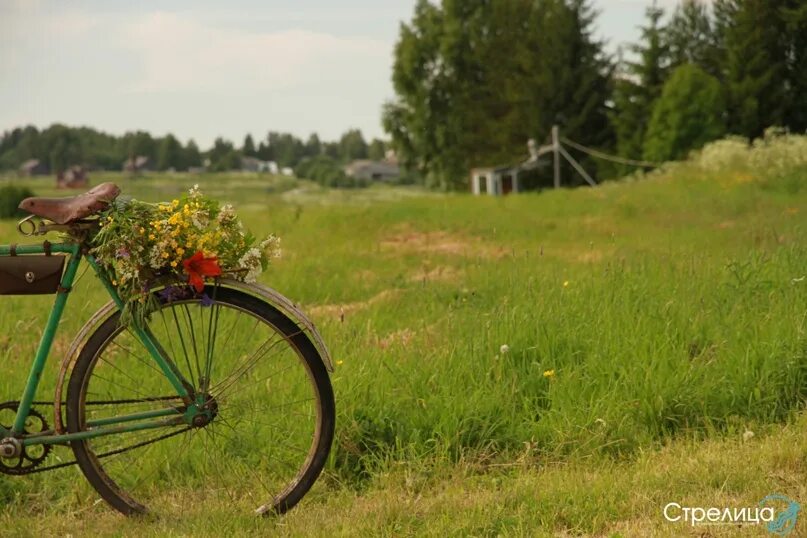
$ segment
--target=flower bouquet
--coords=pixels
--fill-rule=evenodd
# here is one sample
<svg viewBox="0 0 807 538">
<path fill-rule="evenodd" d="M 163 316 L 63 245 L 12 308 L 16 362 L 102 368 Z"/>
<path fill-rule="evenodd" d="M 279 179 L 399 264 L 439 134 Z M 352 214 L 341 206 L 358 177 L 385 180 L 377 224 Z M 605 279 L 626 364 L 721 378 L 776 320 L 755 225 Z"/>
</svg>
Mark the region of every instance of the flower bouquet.
<svg viewBox="0 0 807 538">
<path fill-rule="evenodd" d="M 142 322 L 157 305 L 152 291 L 163 282 L 170 283 L 160 294 L 166 300 L 197 296 L 203 304 L 211 302 L 204 292 L 206 279 L 227 275 L 242 281 L 253 282 L 268 266 L 270 259 L 280 256 L 279 239 L 273 235 L 260 242 L 250 232 L 246 231 L 230 205 L 221 205 L 215 200 L 202 196 L 196 184 L 186 196 L 169 202 L 154 204 L 133 200 L 113 203 L 100 217 L 100 227 L 92 240 L 92 254 L 96 257 L 124 303 L 121 323 Z"/>
</svg>

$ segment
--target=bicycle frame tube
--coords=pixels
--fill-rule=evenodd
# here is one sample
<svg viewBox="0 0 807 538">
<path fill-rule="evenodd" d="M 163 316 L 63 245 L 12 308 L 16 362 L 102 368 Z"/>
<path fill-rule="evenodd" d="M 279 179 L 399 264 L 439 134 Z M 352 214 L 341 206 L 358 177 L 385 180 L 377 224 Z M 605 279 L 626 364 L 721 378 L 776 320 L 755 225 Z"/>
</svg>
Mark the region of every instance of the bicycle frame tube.
<svg viewBox="0 0 807 538">
<path fill-rule="evenodd" d="M 66 305 L 68 295 L 73 285 L 82 257 L 86 258 L 117 306 L 121 309 L 124 304 L 113 285 L 109 281 L 92 256 L 82 254 L 80 244 L 59 243 L 50 245 L 49 252 L 70 254 L 59 290 L 38 347 L 23 394 L 19 402 L 14 424 L 10 431 L 0 428 L 2 436 L 22 434 L 53 342 L 54 337 Z M 132 416 L 122 416 L 105 420 L 103 424 L 88 424 L 93 430 L 57 436 L 49 435 L 34 436 L 24 444 L 49 444 L 137 430 L 167 425 L 164 421 L 123 425 L 106 428 L 102 426 L 131 422 L 137 420 L 183 413 L 177 409 L 168 409 L 155 415 L 138 417 Z M 187 404 L 191 401 L 187 382 L 150 335 L 149 331 L 133 325 L 131 329 L 142 343 L 176 391 L 179 397 Z M 45 245 L 20 245 L 15 248 L 16 254 L 45 254 Z M 0 245 L 0 257 L 12 254 L 9 246 Z"/>
</svg>

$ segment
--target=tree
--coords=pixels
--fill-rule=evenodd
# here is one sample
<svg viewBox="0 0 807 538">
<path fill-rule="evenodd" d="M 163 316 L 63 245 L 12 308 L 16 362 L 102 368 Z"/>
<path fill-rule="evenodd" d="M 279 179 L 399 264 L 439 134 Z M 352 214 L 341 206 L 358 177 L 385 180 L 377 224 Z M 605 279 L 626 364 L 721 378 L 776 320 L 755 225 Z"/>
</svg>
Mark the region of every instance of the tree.
<svg viewBox="0 0 807 538">
<path fill-rule="evenodd" d="M 311 157 L 319 156 L 322 152 L 322 144 L 319 137 L 316 133 L 312 133 L 309 137 L 305 145 L 305 155 Z"/>
<path fill-rule="evenodd" d="M 386 155 L 386 146 L 385 142 L 377 138 L 372 140 L 372 141 L 368 147 L 367 154 L 368 158 L 372 160 L 381 160 L 385 159 Z"/>
<path fill-rule="evenodd" d="M 635 62 L 625 62 L 615 81 L 614 102 L 614 110 L 611 117 L 616 133 L 618 155 L 629 158 L 636 158 L 642 154 L 647 124 L 656 101 L 660 95 L 668 74 L 669 50 L 664 38 L 664 29 L 660 23 L 665 12 L 654 3 L 646 12 L 647 24 L 642 28 L 640 44 L 634 45 L 630 48 L 640 59 Z"/>
<path fill-rule="evenodd" d="M 255 145 L 251 134 L 247 134 L 244 140 L 241 152 L 244 156 L 255 157 L 256 153 Z"/>
<path fill-rule="evenodd" d="M 672 68 L 688 63 L 696 65 L 715 77 L 721 76 L 721 68 L 718 49 L 707 5 L 701 0 L 684 0 L 676 8 L 666 29 L 670 55 L 670 64 Z"/>
<path fill-rule="evenodd" d="M 773 125 L 786 125 L 791 95 L 788 91 L 788 34 L 785 30 L 786 22 L 783 18 L 789 0 L 743 0 L 737 4 L 731 24 L 726 30 L 727 65 L 726 72 L 729 101 L 729 127 L 731 132 L 752 138 L 761 136 L 766 128 Z"/>
<path fill-rule="evenodd" d="M 217 137 L 214 142 L 213 148 L 209 151 L 208 156 L 211 162 L 211 170 L 216 171 L 227 171 L 240 168 L 240 155 L 234 148 L 232 142 L 227 141 L 220 137 Z"/>
<path fill-rule="evenodd" d="M 675 70 L 663 88 L 662 95 L 655 104 L 648 128 L 644 149 L 644 157 L 649 160 L 661 162 L 685 157 L 690 150 L 699 148 L 707 142 L 718 138 L 724 134 L 725 130 L 723 117 L 725 109 L 719 81 L 697 66 L 690 64 L 684 64 Z"/>
<path fill-rule="evenodd" d="M 156 143 L 149 132 L 142 131 L 138 131 L 131 133 L 126 133 L 121 141 L 125 147 L 125 151 L 126 157 L 133 156 L 145 156 L 152 160 L 152 163 L 156 158 Z"/>
<path fill-rule="evenodd" d="M 789 106 L 785 115 L 788 127 L 797 132 L 807 132 L 807 77 L 807 26 L 807 2 L 800 0 L 791 0 L 782 12 L 786 31 L 786 44 L 787 74 L 789 93 L 787 100 Z"/>
<path fill-rule="evenodd" d="M 190 139 L 187 144 L 184 151 L 184 161 L 188 167 L 197 167 L 202 165 L 202 161 L 199 149 L 197 145 L 193 139 Z"/>
<path fill-rule="evenodd" d="M 426 0 L 419 0 L 411 23 L 402 25 L 395 51 L 393 83 L 398 98 L 384 107 L 383 124 L 403 165 L 425 177 L 428 184 L 441 188 L 465 188 L 468 169 L 477 166 L 523 161 L 527 138 L 546 139 L 553 124 L 560 124 L 568 135 L 588 144 L 608 145 L 612 137 L 607 115 L 607 103 L 610 96 L 610 63 L 602 52 L 602 44 L 592 38 L 593 13 L 587 0 L 445 0 L 438 6 Z"/>
<path fill-rule="evenodd" d="M 287 133 L 269 132 L 264 150 L 265 159 L 276 161 L 280 167 L 293 167 L 302 159 L 305 154 L 305 148 L 303 142 L 292 134 Z"/>
<path fill-rule="evenodd" d="M 358 159 L 367 159 L 368 147 L 360 130 L 356 129 L 350 129 L 341 136 L 339 143 L 340 147 L 340 156 L 342 160 L 346 162 Z"/>
<path fill-rule="evenodd" d="M 185 157 L 181 143 L 171 134 L 167 134 L 162 140 L 158 149 L 157 166 L 159 170 L 166 170 L 170 169 L 179 170 L 183 170 L 187 168 Z"/>
<path fill-rule="evenodd" d="M 81 164 L 82 158 L 82 151 L 81 142 L 75 131 L 61 124 L 54 124 L 44 131 L 42 135 L 44 150 L 48 152 L 49 163 L 52 171 L 58 173 L 63 171 L 72 165 Z"/>
</svg>

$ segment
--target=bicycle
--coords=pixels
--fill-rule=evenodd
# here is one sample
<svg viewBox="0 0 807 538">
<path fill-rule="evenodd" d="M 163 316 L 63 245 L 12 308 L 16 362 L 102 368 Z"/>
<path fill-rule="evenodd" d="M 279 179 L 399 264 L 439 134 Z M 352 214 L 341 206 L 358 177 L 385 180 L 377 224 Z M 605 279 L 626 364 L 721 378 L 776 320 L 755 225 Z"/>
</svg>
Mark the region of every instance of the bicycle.
<svg viewBox="0 0 807 538">
<path fill-rule="evenodd" d="M 145 514 L 150 506 L 187 501 L 196 504 L 222 499 L 238 507 L 251 508 L 257 514 L 283 513 L 297 504 L 317 480 L 327 460 L 335 431 L 335 405 L 329 374 L 334 369 L 328 350 L 315 326 L 291 301 L 272 289 L 222 276 L 205 282 L 202 298 L 174 282 L 158 282 L 149 290 L 159 307 L 141 324 L 120 324 L 123 302 L 111 280 L 90 252 L 89 237 L 99 224 L 98 215 L 119 195 L 120 190 L 109 182 L 76 197 L 59 199 L 29 198 L 19 205 L 31 214 L 16 226 L 21 235 L 32 237 L 60 231 L 66 239 L 55 243 L 0 246 L 0 295 L 56 294 L 55 300 L 19 401 L 0 402 L 0 474 L 20 476 L 77 465 L 94 489 L 112 508 L 126 515 Z M 62 361 L 53 402 L 35 402 L 35 394 L 82 260 L 92 268 L 111 299 L 84 324 Z M 54 445 L 70 446 L 76 460 L 44 466 Z M 53 406 L 53 428 L 37 406 Z"/>
</svg>

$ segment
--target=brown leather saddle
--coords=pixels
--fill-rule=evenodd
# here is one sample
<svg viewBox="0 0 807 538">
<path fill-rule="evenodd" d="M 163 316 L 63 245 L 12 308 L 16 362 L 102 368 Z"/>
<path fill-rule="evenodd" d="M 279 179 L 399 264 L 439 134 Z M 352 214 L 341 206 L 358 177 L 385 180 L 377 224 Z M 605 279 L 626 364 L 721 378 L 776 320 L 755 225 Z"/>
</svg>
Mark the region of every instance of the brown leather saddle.
<svg viewBox="0 0 807 538">
<path fill-rule="evenodd" d="M 25 199 L 20 203 L 19 208 L 32 214 L 49 220 L 57 224 L 68 224 L 93 215 L 107 208 L 109 204 L 120 194 L 120 189 L 115 184 L 106 182 L 99 185 L 85 193 L 73 197 L 61 198 L 49 198 L 33 197 Z"/>
</svg>

